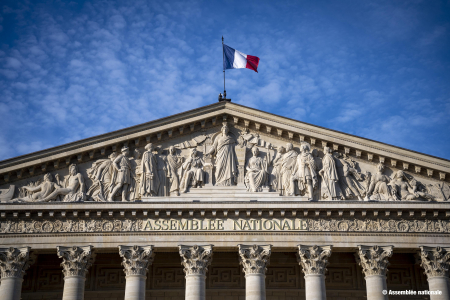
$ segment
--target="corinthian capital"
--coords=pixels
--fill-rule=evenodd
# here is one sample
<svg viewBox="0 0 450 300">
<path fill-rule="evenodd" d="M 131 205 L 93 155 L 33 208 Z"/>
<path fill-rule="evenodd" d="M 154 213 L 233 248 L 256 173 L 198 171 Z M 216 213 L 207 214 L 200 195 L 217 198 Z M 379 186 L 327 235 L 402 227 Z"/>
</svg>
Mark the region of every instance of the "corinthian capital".
<svg viewBox="0 0 450 300">
<path fill-rule="evenodd" d="M 328 258 L 331 256 L 332 246 L 321 246 L 313 245 L 315 246 L 298 245 L 298 261 L 302 268 L 305 275 L 309 275 L 313 274 L 320 275 L 324 275 L 326 270 L 326 266 L 328 265 Z"/>
<path fill-rule="evenodd" d="M 80 247 L 76 246 L 71 247 L 57 246 L 57 253 L 58 257 L 63 259 L 61 265 L 63 268 L 63 272 L 65 277 L 76 276 L 80 276 L 84 277 L 88 271 L 88 269 L 92 264 L 95 258 L 95 254 L 92 251 L 93 246 L 84 246 Z"/>
<path fill-rule="evenodd" d="M 239 257 L 240 263 L 243 267 L 243 269 L 246 275 L 251 274 L 265 274 L 267 266 L 270 262 L 271 249 L 272 245 L 245 245 L 239 244 Z"/>
<path fill-rule="evenodd" d="M 389 263 L 388 258 L 392 256 L 393 252 L 393 246 L 369 246 L 359 245 L 357 254 L 355 254 L 355 258 L 358 263 L 363 269 L 365 276 L 377 275 L 381 275 L 385 276 L 387 271 L 387 267 Z"/>
<path fill-rule="evenodd" d="M 30 247 L 25 247 L 17 248 L 12 247 L 8 248 L 0 248 L 0 265 L 1 279 L 5 278 L 12 277 L 22 278 L 26 271 L 29 267 L 35 261 L 35 257 L 32 255 L 30 255 Z"/>
<path fill-rule="evenodd" d="M 205 275 L 208 267 L 212 261 L 212 257 L 213 251 L 212 249 L 213 245 L 207 245 L 201 246 L 195 245 L 193 246 L 179 245 L 179 253 L 182 259 L 182 264 L 184 267 L 184 271 L 186 275 Z"/>
<path fill-rule="evenodd" d="M 425 273 L 428 278 L 436 277 L 449 276 L 450 254 L 450 247 L 443 248 L 441 247 L 434 247 L 420 246 L 421 251 L 420 254 L 420 263 L 421 267 L 425 269 Z"/>
<path fill-rule="evenodd" d="M 145 276 L 148 270 L 148 266 L 152 264 L 155 255 L 152 246 L 119 246 L 119 254 L 123 259 L 122 266 L 124 267 L 124 271 L 126 275 L 140 275 Z"/>
</svg>

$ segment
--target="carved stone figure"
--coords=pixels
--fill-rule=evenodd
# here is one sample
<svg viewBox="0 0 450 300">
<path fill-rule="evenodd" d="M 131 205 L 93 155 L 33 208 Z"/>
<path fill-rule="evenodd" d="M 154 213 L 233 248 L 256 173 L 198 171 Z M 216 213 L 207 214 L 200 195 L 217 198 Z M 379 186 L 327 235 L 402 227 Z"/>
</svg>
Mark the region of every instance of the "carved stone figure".
<svg viewBox="0 0 450 300">
<path fill-rule="evenodd" d="M 291 178 L 294 171 L 294 168 L 296 164 L 296 161 L 298 154 L 293 148 L 293 144 L 291 143 L 287 143 L 286 146 L 286 153 L 282 156 L 281 177 L 281 182 L 282 184 L 280 188 L 281 188 L 283 196 L 284 195 L 288 195 L 291 188 Z M 293 185 L 292 189 L 296 188 Z"/>
<path fill-rule="evenodd" d="M 341 188 L 341 190 L 347 199 L 355 196 L 362 201 L 366 191 L 362 184 L 358 181 L 363 181 L 363 174 L 357 171 L 357 166 L 355 161 L 354 161 L 346 154 L 343 155 L 338 152 L 334 152 L 334 157 L 335 155 L 337 169 L 339 177 L 339 181 Z"/>
<path fill-rule="evenodd" d="M 160 185 L 160 181 L 158 173 L 157 158 L 153 151 L 153 146 L 151 142 L 145 146 L 145 151 L 142 156 L 141 165 L 142 173 L 141 177 L 140 194 L 144 197 L 148 197 L 157 196 Z"/>
<path fill-rule="evenodd" d="M 169 149 L 169 154 L 167 157 L 167 161 L 169 180 L 169 194 L 171 195 L 175 195 L 179 196 L 181 194 L 179 193 L 180 187 L 180 179 L 183 176 L 178 173 L 182 171 L 182 166 L 184 161 L 184 157 L 178 156 L 176 153 L 176 149 L 173 145 Z"/>
<path fill-rule="evenodd" d="M 272 172 L 271 175 L 271 182 L 272 190 L 279 192 L 280 196 L 282 193 L 282 160 L 283 156 L 286 152 L 286 148 L 282 146 L 278 148 L 278 152 L 272 162 L 273 166 Z"/>
<path fill-rule="evenodd" d="M 108 198 L 108 201 L 112 201 L 116 193 L 120 190 L 122 191 L 122 201 L 127 201 L 127 195 L 128 189 L 133 182 L 131 177 L 132 167 L 130 161 L 128 157 L 129 153 L 129 148 L 125 145 L 121 150 L 121 154 L 116 157 L 112 163 L 112 165 L 115 169 L 114 176 L 112 177 L 112 181 L 115 184 L 111 186 L 111 191 Z"/>
<path fill-rule="evenodd" d="M 448 201 L 450 198 L 450 186 L 447 184 L 443 182 L 437 182 L 435 183 L 426 185 L 426 189 L 430 195 L 432 195 L 436 200 L 441 201 Z"/>
<path fill-rule="evenodd" d="M 161 146 L 159 149 L 158 147 L 158 155 L 156 155 L 157 161 L 157 171 L 160 183 L 159 186 L 158 193 L 157 195 L 162 197 L 170 195 L 168 193 L 168 178 L 167 159 L 165 155 L 163 155 L 163 151 L 164 151 Z"/>
<path fill-rule="evenodd" d="M 324 156 L 322 160 L 322 168 L 319 172 L 322 178 L 322 186 L 325 190 L 325 194 L 329 199 L 334 200 L 341 199 L 345 199 L 341 191 L 339 184 L 339 179 L 335 160 L 331 153 L 332 152 L 330 148 L 325 146 L 324 149 Z"/>
<path fill-rule="evenodd" d="M 89 197 L 95 201 L 105 202 L 108 198 L 111 190 L 111 188 L 115 183 L 111 181 L 116 171 L 112 164 L 116 157 L 117 157 L 117 153 L 114 152 L 108 156 L 108 159 L 102 159 L 97 161 L 93 163 L 92 168 L 88 169 L 87 173 L 89 177 L 93 182 L 93 183 L 86 193 L 88 197 Z"/>
<path fill-rule="evenodd" d="M 32 199 L 19 199 L 18 202 L 46 202 L 56 200 L 58 196 L 65 196 L 62 200 L 64 202 L 78 202 L 86 200 L 85 187 L 85 182 L 83 176 L 77 172 L 77 168 L 75 164 L 69 165 L 69 175 L 65 176 L 64 181 L 61 183 L 59 180 L 59 175 L 54 175 L 60 184 L 58 185 L 53 184 L 44 181 L 47 187 L 51 187 L 54 188 L 53 192 L 42 198 Z M 49 178 L 47 176 L 47 181 Z"/>
<path fill-rule="evenodd" d="M 9 201 L 13 198 L 15 190 L 15 185 L 10 185 L 8 189 L 0 189 L 0 202 L 5 202 Z"/>
<path fill-rule="evenodd" d="M 21 187 L 22 193 L 20 194 L 28 194 L 28 196 L 20 198 L 13 200 L 20 202 L 38 202 L 48 196 L 54 191 L 58 188 L 62 188 L 62 184 L 59 180 L 59 176 L 57 173 L 56 177 L 59 183 L 52 182 L 52 174 L 48 173 L 44 175 L 43 182 L 35 186 L 25 186 Z"/>
<path fill-rule="evenodd" d="M 215 154 L 215 186 L 227 186 L 236 185 L 237 181 L 238 171 L 238 162 L 235 151 L 235 145 L 236 141 L 229 135 L 229 129 L 227 123 L 223 123 L 222 132 L 220 136 L 216 137 L 214 142 L 212 146 L 207 155 Z"/>
<path fill-rule="evenodd" d="M 309 196 L 309 200 L 313 200 L 313 191 L 317 186 L 317 176 L 315 163 L 314 159 L 310 153 L 310 145 L 307 143 L 302 143 L 300 148 L 301 154 L 297 156 L 297 162 L 291 179 L 289 195 L 295 195 L 295 188 L 294 181 L 297 181 L 299 190 L 301 191 L 305 190 L 305 185 Z"/>
<path fill-rule="evenodd" d="M 271 160 L 267 157 L 269 154 L 264 158 L 258 157 L 259 153 L 258 147 L 254 146 L 252 149 L 253 156 L 249 159 L 247 164 L 246 169 L 247 170 L 244 182 L 246 186 L 248 191 L 253 192 L 261 192 L 263 187 L 267 183 L 268 169 L 268 161 Z"/>
<path fill-rule="evenodd" d="M 433 196 L 424 192 L 418 191 L 417 182 L 413 177 L 410 181 L 402 170 L 398 170 L 395 174 L 390 184 L 393 193 L 394 199 L 399 200 L 405 200 L 409 201 L 414 200 L 434 200 Z"/>
<path fill-rule="evenodd" d="M 372 176 L 367 194 L 365 198 L 366 201 L 371 200 L 394 200 L 394 196 L 392 194 L 391 187 L 387 184 L 390 182 L 390 178 L 386 175 L 383 174 L 385 166 L 380 162 L 377 166 L 377 173 Z"/>
<path fill-rule="evenodd" d="M 201 188 L 204 181 L 204 175 L 203 166 L 206 164 L 203 159 L 197 156 L 197 149 L 193 148 L 191 151 L 191 157 L 184 162 L 182 166 L 184 173 L 181 184 L 181 189 L 185 194 L 190 184 L 195 188 Z"/>
</svg>

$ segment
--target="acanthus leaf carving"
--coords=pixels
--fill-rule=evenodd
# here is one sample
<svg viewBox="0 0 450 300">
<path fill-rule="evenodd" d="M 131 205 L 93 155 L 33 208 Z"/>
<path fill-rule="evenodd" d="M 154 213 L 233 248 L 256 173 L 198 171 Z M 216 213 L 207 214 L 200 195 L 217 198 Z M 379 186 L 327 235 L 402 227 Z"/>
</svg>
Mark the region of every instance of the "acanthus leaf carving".
<svg viewBox="0 0 450 300">
<path fill-rule="evenodd" d="M 179 245 L 179 253 L 182 259 L 182 264 L 184 267 L 184 271 L 186 275 L 206 275 L 207 270 L 209 265 L 211 264 L 213 252 L 213 245 L 193 245 L 195 246 Z"/>
<path fill-rule="evenodd" d="M 271 249 L 272 245 L 245 245 L 239 244 L 239 259 L 244 271 L 246 275 L 251 274 L 265 274 L 265 273 L 270 262 Z"/>
<path fill-rule="evenodd" d="M 81 247 L 75 246 L 71 247 L 59 246 L 57 248 L 57 253 L 58 257 L 63 259 L 61 265 L 63 268 L 64 277 L 79 276 L 85 277 L 90 267 L 93 263 L 95 258 L 95 254 L 92 250 L 93 246 L 82 246 Z"/>
<path fill-rule="evenodd" d="M 388 260 L 393 254 L 393 246 L 374 246 L 358 245 L 358 251 L 355 256 L 357 262 L 363 269 L 365 276 L 380 275 L 385 276 L 387 271 L 388 271 L 387 267 L 389 263 Z"/>
<path fill-rule="evenodd" d="M 0 248 L 0 273 L 2 279 L 14 277 L 19 278 L 23 278 L 25 272 L 35 260 L 35 256 L 32 254 L 30 254 L 30 247 L 22 247 L 18 248 L 10 247 L 8 248 Z"/>
<path fill-rule="evenodd" d="M 437 277 L 449 277 L 450 257 L 450 248 L 445 247 L 434 247 L 420 246 L 420 264 L 428 278 Z"/>
<path fill-rule="evenodd" d="M 328 264 L 328 259 L 331 255 L 332 247 L 331 245 L 325 246 L 318 246 L 316 245 L 312 246 L 302 245 L 298 245 L 298 261 L 301 266 L 303 271 L 305 275 L 313 275 L 311 274 L 320 275 L 324 275 L 326 271 L 326 267 Z"/>
<path fill-rule="evenodd" d="M 130 246 L 125 246 L 119 245 L 119 255 L 123 258 L 122 265 L 124 267 L 124 271 L 127 276 L 132 275 L 138 275 L 145 276 L 148 271 L 148 268 L 153 262 L 155 254 L 153 251 L 153 246 L 136 246 L 138 245 Z"/>
</svg>

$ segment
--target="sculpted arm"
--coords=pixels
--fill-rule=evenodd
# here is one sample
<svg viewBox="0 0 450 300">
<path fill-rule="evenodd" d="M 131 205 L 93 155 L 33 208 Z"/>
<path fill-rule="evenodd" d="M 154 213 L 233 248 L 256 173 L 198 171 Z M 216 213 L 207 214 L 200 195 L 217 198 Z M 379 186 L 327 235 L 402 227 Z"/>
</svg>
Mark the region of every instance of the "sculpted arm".
<svg viewBox="0 0 450 300">
<path fill-rule="evenodd" d="M 120 166 L 118 164 L 122 157 L 122 155 L 119 155 L 113 162 L 113 164 L 114 168 L 118 171 L 120 170 Z"/>
<path fill-rule="evenodd" d="M 83 176 L 79 173 L 77 177 L 78 177 L 79 182 L 80 186 L 80 190 L 83 194 L 85 191 L 85 182 Z"/>
<path fill-rule="evenodd" d="M 24 186 L 23 188 L 30 192 L 35 193 L 33 192 L 37 192 L 41 190 L 41 185 L 34 187 Z"/>
</svg>

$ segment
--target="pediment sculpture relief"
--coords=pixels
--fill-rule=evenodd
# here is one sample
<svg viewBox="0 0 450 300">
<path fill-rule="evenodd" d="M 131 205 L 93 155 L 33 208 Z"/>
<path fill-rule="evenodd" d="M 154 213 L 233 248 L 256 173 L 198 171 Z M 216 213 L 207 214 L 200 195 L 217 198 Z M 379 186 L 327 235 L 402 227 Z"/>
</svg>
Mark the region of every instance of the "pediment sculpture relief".
<svg viewBox="0 0 450 300">
<path fill-rule="evenodd" d="M 424 182 L 402 170 L 391 170 L 381 163 L 375 166 L 363 161 L 358 162 L 347 154 L 337 152 L 326 146 L 322 149 L 317 148 L 304 141 L 297 146 L 292 143 L 281 142 L 272 136 L 263 136 L 246 128 L 231 128 L 225 121 L 219 131 L 215 128 L 204 129 L 180 136 L 176 142 L 163 142 L 157 146 L 151 143 L 146 144 L 142 151 L 136 148 L 130 156 L 130 149 L 126 145 L 120 149 L 120 153 L 113 152 L 105 159 L 98 159 L 79 171 L 77 165 L 73 164 L 68 167 L 68 174 L 62 181 L 59 174 L 45 174 L 42 178 L 23 184 L 14 196 L 14 187 L 1 191 L 0 201 L 25 202 L 47 202 L 56 201 L 69 202 L 92 201 L 102 202 L 123 201 L 137 201 L 151 197 L 176 197 L 186 193 L 195 193 L 197 189 L 208 185 L 208 190 L 218 186 L 240 189 L 244 188 L 250 193 L 263 193 L 268 192 L 295 200 L 299 197 L 313 201 L 329 200 L 338 201 L 348 200 L 371 201 L 448 201 L 450 196 L 450 188 L 447 183 L 428 180 Z"/>
</svg>

